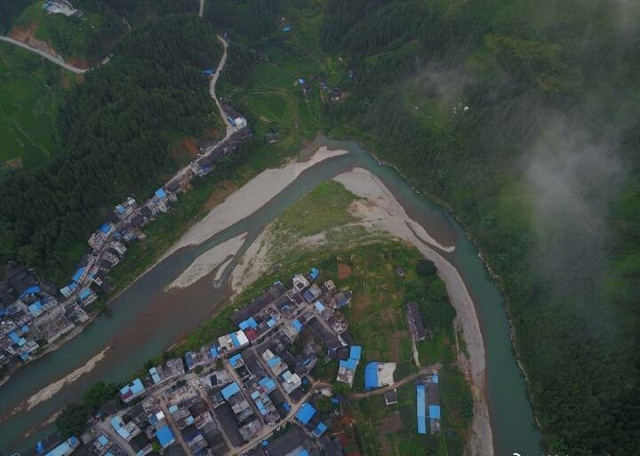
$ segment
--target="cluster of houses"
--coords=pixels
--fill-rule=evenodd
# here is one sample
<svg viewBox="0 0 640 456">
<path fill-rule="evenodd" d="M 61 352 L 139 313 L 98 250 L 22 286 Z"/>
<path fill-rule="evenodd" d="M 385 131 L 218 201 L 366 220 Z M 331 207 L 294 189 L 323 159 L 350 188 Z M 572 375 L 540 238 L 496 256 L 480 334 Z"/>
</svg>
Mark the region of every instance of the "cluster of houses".
<svg viewBox="0 0 640 456">
<path fill-rule="evenodd" d="M 50 344 L 90 319 L 86 308 L 99 298 L 93 287 L 98 287 L 107 293 L 113 289 L 108 280 L 108 274 L 124 257 L 127 251 L 127 243 L 145 238 L 142 228 L 160 214 L 167 212 L 177 200 L 177 193 L 186 190 L 191 179 L 208 174 L 221 159 L 237 150 L 240 144 L 250 138 L 252 134 L 247 125 L 246 119 L 226 102 L 223 107 L 234 132 L 226 139 L 218 143 L 203 142 L 200 146 L 200 154 L 185 168 L 180 171 L 162 187 L 157 190 L 141 205 L 132 197 L 128 197 L 106 214 L 102 222 L 87 240 L 91 252 L 83 255 L 68 283 L 59 289 L 22 267 L 9 265 L 6 278 L 0 282 L 0 366 L 5 366 L 10 371 L 18 367 L 20 361 L 24 362 L 32 359 L 43 343 Z M 57 0 L 46 4 L 65 4 Z"/>
<path fill-rule="evenodd" d="M 276 455 L 301 454 L 342 454 L 338 442 L 327 434 L 331 421 L 322 420 L 308 394 L 311 385 L 307 376 L 318 362 L 338 358 L 345 352 L 359 360 L 361 347 L 354 345 L 347 331 L 348 325 L 338 310 L 351 302 L 350 291 L 339 291 L 331 279 L 319 284 L 315 282 L 321 272 L 314 268 L 307 274 L 294 275 L 290 289 L 278 281 L 250 303 L 232 314 L 231 319 L 236 329 L 219 337 L 211 343 L 150 368 L 147 375 L 135 379 L 120 390 L 120 398 L 130 408 L 120 411 L 115 410 L 104 422 L 131 447 L 124 450 L 143 456 L 159 446 L 163 448 L 179 443 L 187 446 L 191 454 L 224 454 L 256 443 L 255 448 L 246 454 Z M 95 428 L 90 437 L 82 436 L 87 445 L 103 445 L 98 439 L 106 440 L 103 432 Z M 282 427 L 289 429 L 272 440 L 261 438 Z M 329 342 L 324 351 L 322 342 Z"/>
<path fill-rule="evenodd" d="M 79 324 L 86 322 L 89 318 L 83 308 L 84 302 L 89 301 L 96 295 L 89 291 L 83 290 L 74 299 L 66 300 L 61 303 L 58 299 L 59 295 L 55 286 L 45 281 L 38 279 L 34 272 L 10 262 L 6 268 L 4 280 L 0 280 L 0 365 L 10 371 L 16 367 L 19 361 L 25 362 L 31 359 L 43 344 L 51 343 Z"/>
</svg>

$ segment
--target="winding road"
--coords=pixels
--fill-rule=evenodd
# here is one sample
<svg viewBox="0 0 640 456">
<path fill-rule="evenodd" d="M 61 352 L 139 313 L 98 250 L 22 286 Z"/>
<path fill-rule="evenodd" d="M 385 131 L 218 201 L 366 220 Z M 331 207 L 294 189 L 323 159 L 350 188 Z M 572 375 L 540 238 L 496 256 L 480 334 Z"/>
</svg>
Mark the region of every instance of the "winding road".
<svg viewBox="0 0 640 456">
<path fill-rule="evenodd" d="M 82 69 L 69 64 L 63 61 L 62 59 L 55 57 L 48 53 L 39 49 L 30 46 L 22 42 L 16 40 L 9 37 L 4 36 L 0 36 L 0 40 L 18 46 L 31 52 L 35 53 L 57 65 L 67 70 L 77 74 L 83 74 L 91 69 Z"/>
</svg>

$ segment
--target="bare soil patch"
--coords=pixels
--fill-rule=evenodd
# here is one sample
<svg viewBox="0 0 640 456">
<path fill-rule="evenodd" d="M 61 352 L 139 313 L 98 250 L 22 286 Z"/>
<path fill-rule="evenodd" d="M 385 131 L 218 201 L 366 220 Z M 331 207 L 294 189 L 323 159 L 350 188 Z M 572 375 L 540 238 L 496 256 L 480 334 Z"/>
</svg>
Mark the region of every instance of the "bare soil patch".
<svg viewBox="0 0 640 456">
<path fill-rule="evenodd" d="M 397 331 L 393 333 L 389 339 L 390 346 L 393 360 L 400 361 L 401 349 L 401 341 L 410 337 L 408 331 L 402 330 L 401 331 Z"/>
<path fill-rule="evenodd" d="M 400 431 L 404 426 L 401 416 L 399 411 L 395 411 L 388 415 L 377 425 L 377 429 L 379 433 L 384 434 L 394 433 Z"/>
<path fill-rule="evenodd" d="M 340 262 L 339 261 L 337 265 L 338 269 L 338 280 L 342 280 L 346 279 L 350 277 L 352 272 L 351 266 L 345 263 Z"/>
<path fill-rule="evenodd" d="M 16 158 L 5 161 L 5 167 L 13 169 L 18 169 L 22 168 L 23 165 L 22 158 L 18 157 L 20 158 Z"/>
<path fill-rule="evenodd" d="M 46 52 L 55 57 L 60 57 L 58 53 L 46 42 L 38 39 L 35 36 L 35 32 L 37 28 L 37 24 L 33 22 L 25 29 L 14 27 L 9 34 L 9 37 L 22 42 L 32 47 Z"/>
</svg>

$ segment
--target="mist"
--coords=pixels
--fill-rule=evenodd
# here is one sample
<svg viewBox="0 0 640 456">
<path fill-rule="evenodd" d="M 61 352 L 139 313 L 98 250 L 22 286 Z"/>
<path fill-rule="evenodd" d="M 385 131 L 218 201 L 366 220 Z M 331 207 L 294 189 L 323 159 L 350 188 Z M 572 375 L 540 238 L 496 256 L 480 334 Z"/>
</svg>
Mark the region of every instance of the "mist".
<svg viewBox="0 0 640 456">
<path fill-rule="evenodd" d="M 622 164 L 615 152 L 618 146 L 617 135 L 603 127 L 598 131 L 587 131 L 585 127 L 558 115 L 547 116 L 541 124 L 540 132 L 524 156 L 525 175 L 533 203 L 532 225 L 536 236 L 536 267 L 545 281 L 562 297 L 583 300 L 596 300 L 606 258 L 607 242 L 611 233 L 607 224 L 607 214 L 609 206 L 624 184 L 625 174 Z"/>
</svg>

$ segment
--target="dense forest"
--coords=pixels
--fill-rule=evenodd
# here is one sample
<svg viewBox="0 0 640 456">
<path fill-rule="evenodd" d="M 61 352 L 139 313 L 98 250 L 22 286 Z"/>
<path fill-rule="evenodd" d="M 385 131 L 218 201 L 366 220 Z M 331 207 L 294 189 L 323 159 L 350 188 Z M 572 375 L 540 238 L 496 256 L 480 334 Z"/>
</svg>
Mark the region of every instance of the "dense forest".
<svg viewBox="0 0 640 456">
<path fill-rule="evenodd" d="M 44 276 L 62 282 L 85 248 L 83 243 L 109 207 L 130 194 L 143 198 L 177 168 L 176 160 L 169 151 L 169 143 L 185 135 L 198 136 L 207 125 L 207 118 L 214 110 L 201 70 L 216 64 L 221 56 L 221 47 L 212 28 L 192 15 L 179 15 L 153 21 L 139 28 L 114 50 L 116 56 L 108 65 L 87 74 L 85 82 L 70 94 L 59 114 L 59 126 L 64 152 L 43 168 L 31 173 L 22 173 L 0 182 L 0 256 L 4 260 L 17 257 L 22 262 L 37 267 Z"/>
<path fill-rule="evenodd" d="M 357 76 L 345 86 L 353 95 L 340 104 L 326 105 L 326 119 L 334 133 L 363 138 L 386 160 L 396 165 L 421 188 L 450 206 L 463 222 L 503 282 L 515 328 L 521 357 L 529 375 L 532 400 L 550 448 L 561 453 L 596 454 L 636 454 L 640 448 L 640 325 L 637 301 L 640 291 L 640 202 L 639 179 L 640 84 L 636 75 L 640 57 L 639 10 L 612 1 L 526 2 L 474 1 L 454 5 L 423 1 L 329 0 L 326 7 L 321 37 L 324 50 L 348 56 Z"/>
</svg>

